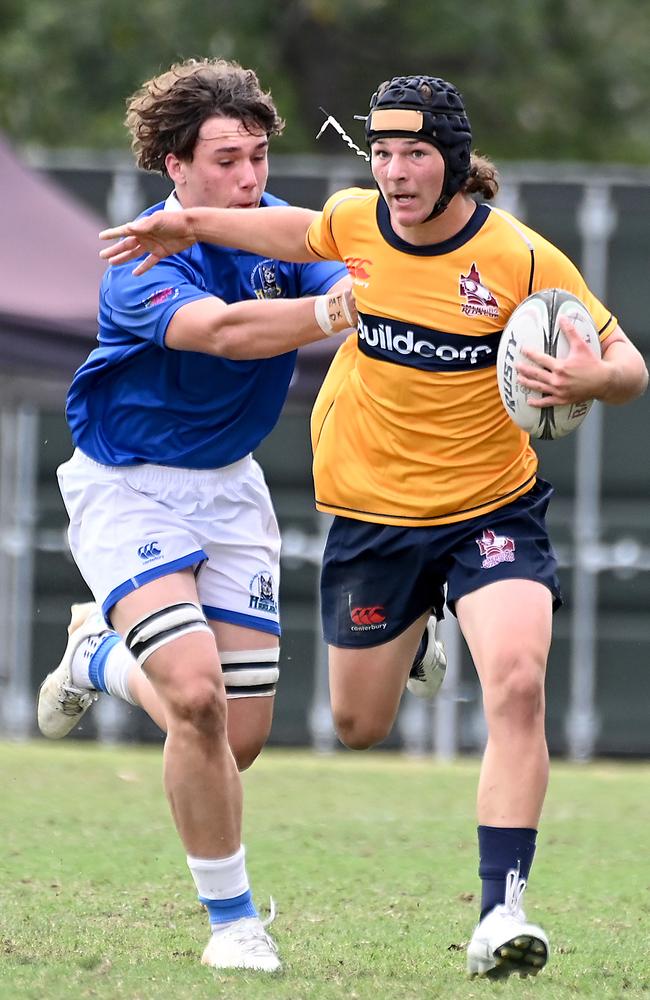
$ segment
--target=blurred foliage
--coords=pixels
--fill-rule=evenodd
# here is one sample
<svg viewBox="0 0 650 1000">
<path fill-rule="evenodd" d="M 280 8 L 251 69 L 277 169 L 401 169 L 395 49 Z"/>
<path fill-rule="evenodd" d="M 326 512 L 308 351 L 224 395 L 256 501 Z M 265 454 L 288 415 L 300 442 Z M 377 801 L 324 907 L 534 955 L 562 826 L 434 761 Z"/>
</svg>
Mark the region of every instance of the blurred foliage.
<svg viewBox="0 0 650 1000">
<path fill-rule="evenodd" d="M 497 0 L 463 6 L 453 0 L 293 0 L 271 5 L 267 0 L 148 0 L 143 5 L 129 0 L 0 0 L 0 128 L 20 144 L 128 149 L 128 140 L 122 125 L 125 98 L 145 80 L 177 60 L 193 56 L 224 56 L 255 68 L 289 123 L 281 147 L 284 152 L 314 149 L 313 138 L 322 121 L 319 105 L 339 118 L 349 133 L 360 139 L 362 130 L 351 118 L 366 111 L 370 95 L 380 81 L 398 73 L 423 72 L 450 78 L 463 91 L 473 124 L 476 146 L 500 159 L 575 159 L 589 161 L 642 163 L 650 161 L 650 58 L 650 4 L 631 0 Z M 341 151 L 340 141 L 331 133 L 322 140 L 321 151 Z"/>
</svg>

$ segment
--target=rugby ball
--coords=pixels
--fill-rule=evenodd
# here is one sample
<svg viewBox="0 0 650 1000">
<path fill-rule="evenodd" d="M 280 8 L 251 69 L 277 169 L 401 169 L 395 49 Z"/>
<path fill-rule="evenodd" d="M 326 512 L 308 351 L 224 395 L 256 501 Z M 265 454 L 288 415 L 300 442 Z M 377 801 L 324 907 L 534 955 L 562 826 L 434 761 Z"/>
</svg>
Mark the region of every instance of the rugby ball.
<svg viewBox="0 0 650 1000">
<path fill-rule="evenodd" d="M 568 340 L 558 324 L 561 317 L 568 317 L 596 356 L 602 355 L 597 331 L 590 314 L 582 302 L 569 292 L 559 289 L 547 289 L 532 294 L 517 306 L 504 328 L 497 354 L 497 379 L 502 401 L 506 411 L 514 422 L 533 437 L 546 440 L 561 438 L 579 427 L 590 410 L 593 400 L 557 406 L 538 408 L 529 405 L 529 398 L 539 398 L 540 394 L 532 391 L 520 384 L 516 369 L 520 360 L 528 361 L 522 354 L 523 349 L 530 349 L 559 358 L 567 357 L 569 349 Z"/>
</svg>

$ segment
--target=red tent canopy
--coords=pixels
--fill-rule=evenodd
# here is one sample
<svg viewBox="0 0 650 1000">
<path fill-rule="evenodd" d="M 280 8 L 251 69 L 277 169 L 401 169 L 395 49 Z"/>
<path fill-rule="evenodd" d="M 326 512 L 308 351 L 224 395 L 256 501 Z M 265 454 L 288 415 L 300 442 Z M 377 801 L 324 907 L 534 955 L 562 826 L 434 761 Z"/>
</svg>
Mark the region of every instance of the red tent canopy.
<svg viewBox="0 0 650 1000">
<path fill-rule="evenodd" d="M 4 233 L 0 253 L 0 368 L 4 375 L 15 371 L 37 377 L 70 377 L 92 347 L 97 330 L 96 320 L 99 283 L 106 265 L 97 257 L 101 244 L 96 235 L 105 223 L 57 186 L 24 165 L 0 137 L 0 173 L 4 197 Z"/>
<path fill-rule="evenodd" d="M 98 287 L 106 265 L 98 256 L 101 245 L 97 234 L 107 223 L 60 187 L 23 164 L 0 136 L 0 175 L 5 196 L 4 215 L 4 240 L 0 245 L 0 376 L 27 376 L 38 381 L 52 379 L 67 383 L 94 345 L 97 332 Z M 310 345 L 300 351 L 297 371 L 290 390 L 291 399 L 304 403 L 311 403 L 334 351 L 343 338 L 339 336 Z"/>
</svg>

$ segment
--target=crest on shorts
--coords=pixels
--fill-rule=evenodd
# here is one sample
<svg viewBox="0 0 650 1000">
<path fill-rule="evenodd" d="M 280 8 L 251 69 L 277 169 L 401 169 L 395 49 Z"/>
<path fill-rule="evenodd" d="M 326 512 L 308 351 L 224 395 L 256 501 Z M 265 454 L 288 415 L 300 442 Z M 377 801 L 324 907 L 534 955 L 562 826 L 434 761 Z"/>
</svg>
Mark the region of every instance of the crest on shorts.
<svg viewBox="0 0 650 1000">
<path fill-rule="evenodd" d="M 468 300 L 461 305 L 461 311 L 466 315 L 471 316 L 484 315 L 494 317 L 498 317 L 498 302 L 492 293 L 482 282 L 476 263 L 473 262 L 467 275 L 459 274 L 459 294 Z"/>
<path fill-rule="evenodd" d="M 251 283 L 257 299 L 273 299 L 283 296 L 283 290 L 278 282 L 277 269 L 277 261 L 269 259 L 265 259 L 255 265 L 251 273 Z"/>
<path fill-rule="evenodd" d="M 514 539 L 510 537 L 497 535 L 490 529 L 485 529 L 481 538 L 475 540 L 479 548 L 480 553 L 483 558 L 481 563 L 482 567 L 488 569 L 504 562 L 514 562 L 515 558 L 515 544 Z"/>
<path fill-rule="evenodd" d="M 250 595 L 249 608 L 271 614 L 277 615 L 278 611 L 277 601 L 274 594 L 274 587 L 272 575 L 270 573 L 258 572 L 251 580 L 249 586 Z"/>
</svg>

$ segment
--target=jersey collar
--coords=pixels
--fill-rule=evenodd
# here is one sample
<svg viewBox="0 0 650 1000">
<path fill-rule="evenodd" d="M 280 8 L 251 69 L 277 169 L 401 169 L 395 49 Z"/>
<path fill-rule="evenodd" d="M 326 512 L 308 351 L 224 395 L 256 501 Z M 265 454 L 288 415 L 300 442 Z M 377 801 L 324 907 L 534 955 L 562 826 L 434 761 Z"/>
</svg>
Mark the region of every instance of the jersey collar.
<svg viewBox="0 0 650 1000">
<path fill-rule="evenodd" d="M 485 223 L 489 215 L 489 208 L 484 204 L 478 204 L 469 220 L 458 233 L 446 240 L 431 245 L 413 245 L 404 240 L 393 230 L 390 220 L 390 214 L 387 204 L 380 193 L 378 197 L 376 214 L 378 227 L 385 241 L 398 251 L 417 256 L 436 256 L 449 253 L 459 248 L 473 238 Z"/>
</svg>

